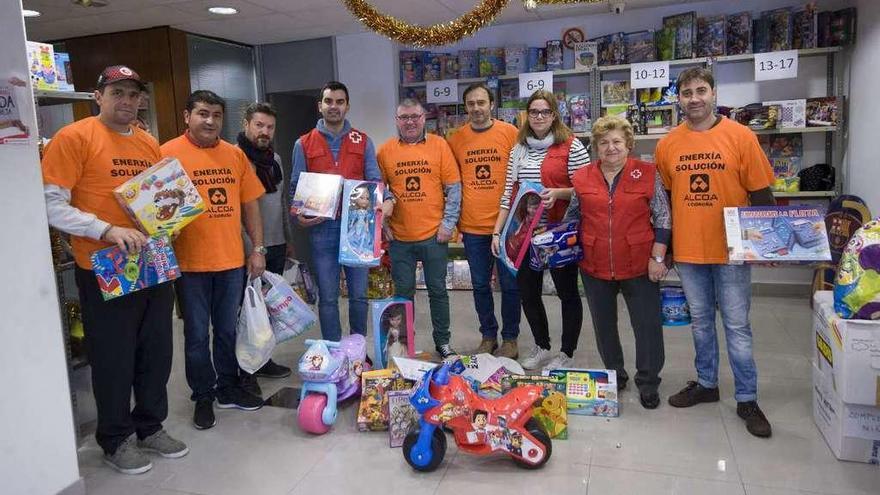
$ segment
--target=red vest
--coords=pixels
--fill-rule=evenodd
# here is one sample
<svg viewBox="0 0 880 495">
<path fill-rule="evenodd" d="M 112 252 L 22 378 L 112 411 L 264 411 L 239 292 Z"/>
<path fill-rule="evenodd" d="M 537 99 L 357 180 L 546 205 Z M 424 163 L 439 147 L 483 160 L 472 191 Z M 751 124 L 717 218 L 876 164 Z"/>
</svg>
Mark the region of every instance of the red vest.
<svg viewBox="0 0 880 495">
<path fill-rule="evenodd" d="M 568 175 L 568 164 L 571 145 L 574 137 L 570 137 L 569 139 L 562 143 L 551 145 L 548 150 L 541 165 L 541 182 L 544 187 L 551 188 L 568 188 L 572 187 L 572 183 Z M 545 211 L 547 215 L 547 221 L 550 223 L 557 223 L 561 221 L 565 213 L 570 201 L 557 199 L 554 203 L 553 207 Z"/>
<path fill-rule="evenodd" d="M 353 129 L 343 138 L 338 156 L 338 161 L 334 161 L 333 157 L 326 139 L 316 128 L 300 137 L 306 161 L 306 168 L 308 172 L 335 174 L 340 175 L 347 179 L 364 180 L 364 156 L 368 137 L 360 131 Z"/>
<path fill-rule="evenodd" d="M 654 231 L 651 222 L 650 202 L 654 194 L 656 165 L 629 158 L 621 171 L 613 196 L 609 197 L 609 188 L 597 162 L 582 168 L 574 173 L 572 180 L 579 203 L 581 219 L 579 234 L 584 256 L 579 264 L 580 268 L 593 277 L 606 280 L 617 280 L 633 278 L 646 274 L 654 239 Z"/>
</svg>

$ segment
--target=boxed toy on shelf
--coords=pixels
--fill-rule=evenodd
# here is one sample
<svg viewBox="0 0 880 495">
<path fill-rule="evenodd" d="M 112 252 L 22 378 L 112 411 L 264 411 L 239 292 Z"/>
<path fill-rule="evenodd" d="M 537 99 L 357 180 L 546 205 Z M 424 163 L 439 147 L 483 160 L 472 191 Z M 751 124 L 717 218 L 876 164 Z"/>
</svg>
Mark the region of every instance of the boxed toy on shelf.
<svg viewBox="0 0 880 495">
<path fill-rule="evenodd" d="M 527 72 L 528 68 L 528 49 L 526 45 L 512 45 L 504 47 L 505 73 L 507 75 L 516 75 Z"/>
<path fill-rule="evenodd" d="M 338 210 L 343 179 L 341 175 L 305 172 L 301 172 L 291 205 L 291 214 L 328 218 L 335 218 Z"/>
<path fill-rule="evenodd" d="M 117 187 L 113 192 L 117 200 L 144 232 L 151 235 L 159 233 L 173 234 L 179 231 L 203 213 L 207 207 L 194 184 L 179 161 L 172 157 L 167 157 Z M 209 188 L 209 194 L 225 195 L 225 190 L 218 188 L 213 190 Z"/>
<path fill-rule="evenodd" d="M 480 55 L 478 50 L 460 50 L 458 53 L 458 60 L 459 78 L 473 78 L 480 77 Z"/>
<path fill-rule="evenodd" d="M 806 99 L 795 99 L 793 100 L 779 100 L 763 102 L 763 106 L 774 105 L 779 106 L 779 128 L 801 128 L 806 127 Z"/>
<path fill-rule="evenodd" d="M 663 26 L 675 29 L 674 59 L 684 59 L 693 58 L 695 53 L 694 48 L 696 33 L 696 13 L 692 11 L 669 16 L 663 18 Z"/>
<path fill-rule="evenodd" d="M 626 64 L 638 63 L 654 61 L 656 59 L 655 38 L 655 32 L 652 30 L 644 30 L 625 34 Z"/>
<path fill-rule="evenodd" d="M 719 15 L 720 16 L 702 17 L 697 18 L 697 35 L 696 39 L 697 43 L 696 56 L 701 57 L 712 57 L 724 55 L 726 48 L 726 30 L 727 24 L 725 16 Z"/>
<path fill-rule="evenodd" d="M 345 226 L 340 232 L 339 263 L 345 266 L 378 266 L 382 255 L 381 250 L 383 217 L 381 206 L 383 201 L 384 191 L 384 183 L 376 182 L 353 180 L 344 180 L 343 193 L 344 201 L 341 218 L 341 225 Z"/>
<path fill-rule="evenodd" d="M 548 40 L 546 43 L 546 70 L 550 71 L 563 70 L 563 45 L 561 40 Z"/>
<path fill-rule="evenodd" d="M 32 85 L 34 90 L 57 90 L 58 88 L 53 45 L 39 42 L 27 41 L 27 57 Z"/>
<path fill-rule="evenodd" d="M 542 47 L 529 47 L 528 52 L 528 63 L 527 68 L 528 72 L 541 72 L 547 70 L 546 59 L 546 48 Z"/>
<path fill-rule="evenodd" d="M 60 91 L 75 91 L 73 80 L 69 54 L 62 52 L 55 52 L 54 55 L 56 75 L 57 77 L 57 89 Z"/>
<path fill-rule="evenodd" d="M 619 416 L 619 410 L 616 372 L 612 370 L 590 369 L 555 369 L 549 371 L 548 376 L 564 380 L 566 384 L 566 398 L 567 410 L 569 414 L 592 416 L 615 417 Z"/>
<path fill-rule="evenodd" d="M 479 77 L 487 77 L 504 75 L 506 70 L 505 61 L 505 49 L 502 47 L 481 47 L 479 50 Z"/>
<path fill-rule="evenodd" d="M 741 12 L 732 15 L 728 15 L 726 21 L 726 55 L 735 55 L 752 53 L 752 17 L 750 12 Z"/>
<path fill-rule="evenodd" d="M 767 17 L 770 40 L 769 47 L 769 51 L 779 51 L 790 50 L 792 47 L 792 29 L 791 8 L 784 7 L 765 12 L 761 15 Z"/>
<path fill-rule="evenodd" d="M 610 107 L 635 104 L 635 94 L 631 88 L 629 80 L 620 80 L 616 81 L 604 80 L 601 83 L 601 107 Z"/>
<path fill-rule="evenodd" d="M 673 60 L 675 51 L 675 43 L 676 29 L 670 26 L 666 26 L 655 31 L 655 41 L 656 59 L 662 61 Z"/>
<path fill-rule="evenodd" d="M 164 235 L 150 237 L 139 253 L 124 253 L 117 245 L 93 252 L 90 259 L 102 297 L 106 301 L 179 278 L 181 273 L 170 239 Z"/>
<path fill-rule="evenodd" d="M 824 209 L 816 206 L 795 205 L 784 206 L 724 207 L 724 213 L 729 259 L 731 263 L 806 262 L 829 261 L 831 257 L 824 219 Z"/>
<path fill-rule="evenodd" d="M 503 393 L 507 393 L 511 389 L 522 386 L 537 385 L 543 388 L 542 398 L 535 402 L 533 416 L 541 425 L 551 438 L 563 440 L 568 438 L 567 422 L 566 383 L 564 377 L 554 376 L 522 375 L 515 374 L 504 377 L 501 381 Z"/>
<path fill-rule="evenodd" d="M 803 137 L 801 133 L 786 133 L 782 134 L 759 135 L 759 140 L 772 166 L 775 178 L 796 176 L 802 167 L 803 157 Z"/>
<path fill-rule="evenodd" d="M 400 51 L 399 55 L 400 69 L 400 79 L 401 83 L 410 83 L 421 82 L 425 81 L 424 76 L 425 52 L 419 51 Z"/>
<path fill-rule="evenodd" d="M 589 70 L 597 66 L 598 62 L 598 43 L 595 41 L 589 41 L 585 42 L 579 42 L 573 44 L 575 66 L 576 69 Z"/>
<path fill-rule="evenodd" d="M 568 104 L 570 116 L 570 126 L 572 131 L 576 133 L 584 133 L 589 132 L 592 127 L 591 118 L 591 114 L 590 97 L 585 94 L 573 94 L 568 97 Z"/>
<path fill-rule="evenodd" d="M 817 14 L 815 2 L 811 2 L 796 8 L 792 13 L 792 49 L 808 49 L 816 47 Z"/>
<path fill-rule="evenodd" d="M 602 66 L 626 64 L 626 45 L 624 33 L 619 32 L 606 35 L 590 41 L 596 41 L 598 45 L 598 65 Z"/>
<path fill-rule="evenodd" d="M 830 11 L 820 12 L 817 17 L 817 47 L 844 46 L 852 44 L 855 38 L 857 21 L 856 10 L 855 6 L 834 11 Z"/>
<path fill-rule="evenodd" d="M 806 101 L 806 123 L 808 127 L 819 126 L 835 126 L 839 125 L 840 117 L 840 108 L 842 97 L 818 97 L 816 98 L 808 98 Z"/>
<path fill-rule="evenodd" d="M 372 326 L 374 339 L 375 365 L 378 369 L 388 367 L 390 359 L 397 356 L 402 357 L 412 357 L 414 353 L 414 314 L 412 301 L 401 298 L 390 298 L 370 301 Z"/>
</svg>

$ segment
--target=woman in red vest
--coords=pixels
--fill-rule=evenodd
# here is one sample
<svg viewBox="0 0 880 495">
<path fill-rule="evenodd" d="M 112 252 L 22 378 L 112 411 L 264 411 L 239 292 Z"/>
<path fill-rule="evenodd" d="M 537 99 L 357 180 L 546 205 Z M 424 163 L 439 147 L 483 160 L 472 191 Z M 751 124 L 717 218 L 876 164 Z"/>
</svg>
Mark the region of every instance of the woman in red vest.
<svg viewBox="0 0 880 495">
<path fill-rule="evenodd" d="M 589 156 L 586 149 L 561 119 L 555 95 L 547 90 L 538 90 L 529 98 L 527 106 L 527 121 L 521 125 L 516 144 L 511 152 L 507 167 L 507 177 L 492 241 L 492 253 L 498 257 L 500 248 L 500 233 L 510 212 L 510 204 L 521 181 L 540 182 L 544 187 L 541 194 L 545 210 L 539 225 L 561 222 L 573 192 L 571 178 L 575 171 L 589 163 Z M 571 367 L 582 324 L 583 310 L 577 283 L 577 268 L 574 264 L 549 270 L 561 304 L 562 335 L 560 353 L 552 354 L 547 314 L 542 300 L 544 271 L 533 271 L 525 261 L 516 274 L 520 291 L 522 306 L 535 340 L 535 348 L 520 362 L 526 369 L 550 369 Z"/>
<path fill-rule="evenodd" d="M 617 315 L 617 294 L 622 291 L 627 306 L 635 337 L 637 371 L 635 378 L 643 408 L 654 409 L 660 404 L 658 389 L 664 358 L 659 282 L 668 273 L 664 260 L 671 233 L 671 216 L 665 189 L 654 165 L 628 156 L 634 145 L 633 129 L 629 122 L 621 117 L 611 116 L 598 119 L 592 129 L 592 143 L 599 161 L 577 171 L 572 178 L 574 193 L 565 220 L 580 218 L 579 240 L 585 254 L 579 264 L 592 319 L 599 353 L 606 368 L 616 370 L 619 390 L 625 389 L 628 379 L 618 334 Z"/>
</svg>

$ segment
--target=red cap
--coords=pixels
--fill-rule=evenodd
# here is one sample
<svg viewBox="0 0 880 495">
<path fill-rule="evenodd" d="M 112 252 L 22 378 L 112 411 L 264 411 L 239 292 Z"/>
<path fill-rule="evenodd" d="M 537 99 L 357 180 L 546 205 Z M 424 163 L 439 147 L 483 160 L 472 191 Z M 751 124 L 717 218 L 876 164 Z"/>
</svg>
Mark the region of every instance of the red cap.
<svg viewBox="0 0 880 495">
<path fill-rule="evenodd" d="M 138 85 L 142 91 L 146 90 L 145 84 L 141 81 L 140 77 L 135 71 L 128 67 L 123 65 L 117 65 L 113 66 L 110 66 L 104 69 L 97 80 L 97 85 L 96 89 L 100 90 L 106 85 L 125 80 L 131 80 L 138 84 Z"/>
</svg>

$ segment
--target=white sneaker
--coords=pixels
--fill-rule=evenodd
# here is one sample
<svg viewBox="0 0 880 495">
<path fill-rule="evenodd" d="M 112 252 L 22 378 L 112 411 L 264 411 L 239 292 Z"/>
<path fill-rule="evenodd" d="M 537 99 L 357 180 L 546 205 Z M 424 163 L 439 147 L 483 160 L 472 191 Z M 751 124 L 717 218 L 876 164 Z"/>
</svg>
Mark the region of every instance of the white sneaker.
<svg viewBox="0 0 880 495">
<path fill-rule="evenodd" d="M 532 370 L 541 368 L 541 366 L 552 358 L 552 354 L 550 350 L 544 349 L 536 345 L 529 354 L 519 362 L 523 367 L 523 368 Z"/>
<path fill-rule="evenodd" d="M 546 374 L 550 371 L 556 369 L 571 368 L 574 364 L 573 358 L 568 357 L 565 353 L 559 352 L 556 356 L 545 365 L 542 370 L 542 374 Z"/>
</svg>

